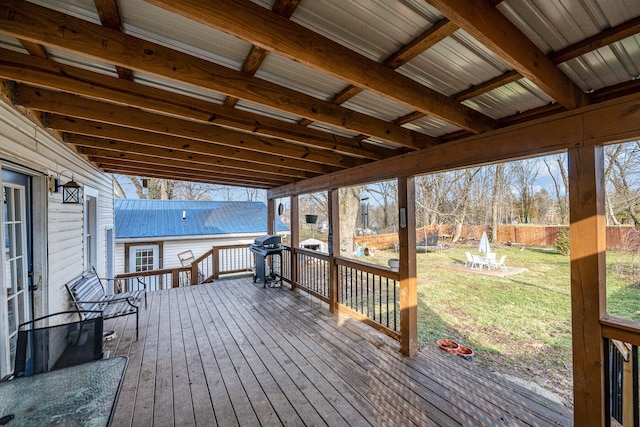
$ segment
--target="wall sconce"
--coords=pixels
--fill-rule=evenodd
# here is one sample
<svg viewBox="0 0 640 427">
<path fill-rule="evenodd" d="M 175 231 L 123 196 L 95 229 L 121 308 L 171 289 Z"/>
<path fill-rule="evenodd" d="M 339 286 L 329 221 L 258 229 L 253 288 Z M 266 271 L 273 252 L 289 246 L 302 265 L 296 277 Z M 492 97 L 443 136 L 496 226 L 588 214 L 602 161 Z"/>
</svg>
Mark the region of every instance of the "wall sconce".
<svg viewBox="0 0 640 427">
<path fill-rule="evenodd" d="M 71 180 L 64 184 L 60 185 L 61 174 L 69 171 L 63 171 L 58 173 L 54 181 L 55 192 L 58 192 L 60 188 L 62 188 L 63 198 L 63 203 L 70 204 L 83 204 L 83 189 L 81 185 L 74 181 L 74 176 L 72 172 Z"/>
</svg>

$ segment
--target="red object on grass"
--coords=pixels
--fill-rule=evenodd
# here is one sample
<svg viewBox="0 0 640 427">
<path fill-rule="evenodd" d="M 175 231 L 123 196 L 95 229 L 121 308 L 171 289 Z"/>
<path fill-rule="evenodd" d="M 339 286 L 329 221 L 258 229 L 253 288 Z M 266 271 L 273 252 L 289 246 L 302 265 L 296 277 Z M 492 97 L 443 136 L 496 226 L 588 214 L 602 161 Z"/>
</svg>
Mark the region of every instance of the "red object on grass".
<svg viewBox="0 0 640 427">
<path fill-rule="evenodd" d="M 452 354 L 457 354 L 457 353 L 459 346 L 456 342 L 449 340 L 443 339 L 441 339 L 437 341 L 438 346 L 443 350 L 448 352 Z"/>
</svg>

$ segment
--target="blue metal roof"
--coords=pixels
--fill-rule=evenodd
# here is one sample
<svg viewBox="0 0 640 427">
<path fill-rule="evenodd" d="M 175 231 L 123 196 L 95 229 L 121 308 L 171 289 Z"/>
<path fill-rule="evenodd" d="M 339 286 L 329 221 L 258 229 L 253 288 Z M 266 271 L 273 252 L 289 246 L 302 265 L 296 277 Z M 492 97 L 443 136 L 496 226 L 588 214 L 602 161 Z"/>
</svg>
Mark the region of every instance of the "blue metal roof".
<svg viewBox="0 0 640 427">
<path fill-rule="evenodd" d="M 157 200 L 135 199 L 115 199 L 115 226 L 116 238 L 141 238 L 165 236 L 169 237 L 182 236 L 231 234 L 238 233 L 267 233 L 267 208 L 264 202 L 205 201 Z M 288 231 L 287 226 L 277 217 L 276 224 L 276 231 Z M 183 211 L 186 215 L 183 221 Z"/>
</svg>

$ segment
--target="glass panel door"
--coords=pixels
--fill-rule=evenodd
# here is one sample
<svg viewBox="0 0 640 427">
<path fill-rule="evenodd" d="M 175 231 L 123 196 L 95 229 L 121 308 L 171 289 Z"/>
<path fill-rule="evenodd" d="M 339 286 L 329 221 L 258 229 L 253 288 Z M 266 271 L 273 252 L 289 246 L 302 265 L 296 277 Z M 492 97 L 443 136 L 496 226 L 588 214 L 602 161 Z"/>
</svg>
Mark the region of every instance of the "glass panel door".
<svg viewBox="0 0 640 427">
<path fill-rule="evenodd" d="M 3 376 L 13 371 L 13 363 L 15 352 L 18 326 L 30 318 L 29 311 L 28 260 L 27 233 L 29 226 L 26 216 L 26 187 L 5 182 L 2 187 L 3 195 L 2 237 L 3 243 L 3 282 L 1 299 L 3 308 L 0 346 L 2 347 L 0 368 Z"/>
</svg>

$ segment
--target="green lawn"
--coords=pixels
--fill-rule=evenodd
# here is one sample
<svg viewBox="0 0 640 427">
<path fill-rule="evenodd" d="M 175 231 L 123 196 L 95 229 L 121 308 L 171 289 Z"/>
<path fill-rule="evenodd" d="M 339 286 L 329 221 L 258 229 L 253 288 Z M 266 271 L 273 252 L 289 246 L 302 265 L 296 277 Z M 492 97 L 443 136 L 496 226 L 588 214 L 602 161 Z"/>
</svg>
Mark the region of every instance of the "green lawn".
<svg viewBox="0 0 640 427">
<path fill-rule="evenodd" d="M 460 246 L 438 252 L 419 253 L 417 259 L 419 309 L 418 314 L 418 334 L 420 346 L 434 346 L 437 339 L 444 338 L 451 339 L 470 347 L 476 352 L 475 362 L 493 370 L 535 381 L 570 401 L 571 379 L 571 330 L 569 257 L 558 254 L 553 248 L 516 247 L 500 246 L 493 248 L 498 257 L 506 255 L 506 266 L 527 268 L 525 272 L 504 278 L 447 270 L 442 266 L 465 263 L 465 251 L 477 254 L 477 248 Z M 636 284 L 637 254 L 610 251 L 607 255 L 608 306 L 610 314 L 640 321 L 640 288 Z M 387 259 L 398 256 L 391 251 L 379 251 L 364 261 L 385 265 Z"/>
</svg>

